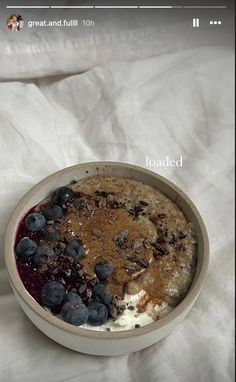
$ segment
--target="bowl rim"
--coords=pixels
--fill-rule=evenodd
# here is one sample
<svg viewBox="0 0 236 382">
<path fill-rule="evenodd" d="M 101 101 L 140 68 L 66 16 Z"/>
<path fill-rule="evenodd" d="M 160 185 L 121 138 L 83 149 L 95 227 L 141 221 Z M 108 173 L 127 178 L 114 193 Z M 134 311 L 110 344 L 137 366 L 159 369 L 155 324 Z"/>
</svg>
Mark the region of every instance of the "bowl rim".
<svg viewBox="0 0 236 382">
<path fill-rule="evenodd" d="M 171 321 L 172 322 L 188 309 L 198 296 L 204 284 L 207 275 L 209 263 L 209 241 L 206 228 L 201 216 L 193 202 L 190 199 L 181 189 L 169 180 L 162 176 L 148 169 L 135 165 L 122 162 L 106 161 L 98 161 L 94 162 L 87 162 L 67 167 L 51 174 L 40 181 L 29 190 L 19 201 L 13 211 L 7 224 L 4 243 L 4 254 L 7 271 L 11 284 L 15 293 L 19 295 L 23 302 L 43 320 L 59 329 L 80 337 L 97 339 L 110 340 L 142 336 L 168 325 Z M 28 200 L 41 188 L 51 181 L 52 179 L 71 172 L 76 169 L 82 169 L 91 168 L 93 165 L 95 168 L 120 167 L 141 172 L 158 180 L 174 191 L 185 201 L 195 217 L 199 225 L 203 243 L 203 256 L 202 265 L 196 280 L 194 279 L 194 284 L 187 293 L 183 300 L 169 313 L 165 316 L 154 322 L 142 327 L 133 329 L 108 332 L 74 326 L 52 315 L 52 313 L 43 308 L 29 293 L 24 286 L 17 269 L 13 247 L 15 240 L 16 225 L 15 221 L 21 219 L 23 215 L 21 212 Z"/>
</svg>

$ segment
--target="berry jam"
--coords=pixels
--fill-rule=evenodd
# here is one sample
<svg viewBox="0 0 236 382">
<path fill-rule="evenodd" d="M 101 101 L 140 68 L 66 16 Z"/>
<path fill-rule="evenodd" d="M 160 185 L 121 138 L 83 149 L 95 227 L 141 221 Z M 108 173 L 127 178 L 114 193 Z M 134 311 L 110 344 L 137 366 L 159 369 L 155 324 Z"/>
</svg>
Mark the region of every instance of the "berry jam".
<svg viewBox="0 0 236 382">
<path fill-rule="evenodd" d="M 27 290 L 35 300 L 39 303 L 41 303 L 40 297 L 40 293 L 43 286 L 48 280 L 46 276 L 33 267 L 31 264 L 22 262 L 22 261 L 17 259 L 17 266 L 20 277 L 24 285 Z"/>
<path fill-rule="evenodd" d="M 16 262 L 18 271 L 21 279 L 24 285 L 27 290 L 38 303 L 41 303 L 40 298 L 40 293 L 43 285 L 48 281 L 46 276 L 39 271 L 30 263 L 26 263 L 22 261 L 16 257 Z M 28 237 L 32 240 L 34 240 L 38 245 L 41 238 L 40 232 L 31 232 L 27 231 L 24 225 L 24 220 L 26 216 L 35 211 L 35 206 L 28 211 L 28 212 L 19 224 L 16 237 L 15 247 L 19 241 L 24 237 Z"/>
<path fill-rule="evenodd" d="M 42 305 L 42 302 L 40 296 L 41 290 L 44 284 L 51 280 L 60 281 L 64 286 L 67 292 L 71 291 L 79 293 L 84 302 L 89 304 L 92 293 L 92 287 L 96 282 L 96 278 L 92 278 L 85 274 L 84 273 L 81 265 L 76 260 L 69 256 L 64 255 L 64 253 L 58 249 L 57 251 L 57 256 L 52 264 L 48 265 L 47 269 L 41 270 L 37 269 L 31 260 L 24 262 L 16 256 L 16 262 L 18 271 L 21 279 L 25 287 L 30 294 L 38 303 Z M 38 205 L 29 210 L 22 220 L 19 224 L 16 236 L 16 240 L 15 247 L 22 238 L 27 237 L 36 242 L 37 246 L 41 244 L 42 238 L 42 231 L 34 232 L 29 232 L 25 227 L 24 223 L 25 219 L 30 213 L 39 212 Z M 60 306 L 56 306 L 51 309 L 52 313 L 57 314 L 60 312 Z M 40 210 L 49 206 L 45 204 L 40 207 Z"/>
</svg>

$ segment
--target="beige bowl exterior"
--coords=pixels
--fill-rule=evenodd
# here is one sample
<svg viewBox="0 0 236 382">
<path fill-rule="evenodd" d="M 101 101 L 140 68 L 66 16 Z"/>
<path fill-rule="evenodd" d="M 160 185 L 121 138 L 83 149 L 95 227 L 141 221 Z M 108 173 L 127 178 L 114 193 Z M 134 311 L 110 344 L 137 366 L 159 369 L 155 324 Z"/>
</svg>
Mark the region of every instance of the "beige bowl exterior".
<svg viewBox="0 0 236 382">
<path fill-rule="evenodd" d="M 8 224 L 5 237 L 5 261 L 10 281 L 16 297 L 27 316 L 42 332 L 55 341 L 73 350 L 94 355 L 121 355 L 140 350 L 149 346 L 161 340 L 175 328 L 185 317 L 191 309 L 201 290 L 207 274 L 209 259 L 209 242 L 205 226 L 199 213 L 189 198 L 175 185 L 163 177 L 155 173 L 137 166 L 116 162 L 90 162 L 66 168 L 51 175 L 40 182 L 29 191 L 20 201 L 13 212 Z M 97 174 L 106 174 L 132 178 L 150 185 L 158 189 L 178 205 L 184 213 L 187 219 L 195 225 L 196 232 L 198 239 L 198 262 L 196 274 L 191 288 L 181 303 L 168 315 L 153 323 L 137 329 L 114 332 L 104 332 L 85 329 L 71 325 L 55 317 L 38 304 L 26 290 L 19 276 L 16 265 L 14 250 L 14 245 L 18 224 L 27 211 L 51 193 L 57 187 L 68 184 L 73 181 Z"/>
</svg>

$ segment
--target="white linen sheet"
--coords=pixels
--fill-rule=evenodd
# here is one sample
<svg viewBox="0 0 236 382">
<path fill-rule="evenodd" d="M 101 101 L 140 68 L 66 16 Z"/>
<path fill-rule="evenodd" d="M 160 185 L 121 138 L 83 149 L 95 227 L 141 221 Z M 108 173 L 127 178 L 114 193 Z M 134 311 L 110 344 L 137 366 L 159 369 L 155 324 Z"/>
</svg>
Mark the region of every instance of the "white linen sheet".
<svg viewBox="0 0 236 382">
<path fill-rule="evenodd" d="M 32 52 L 32 57 L 26 52 L 14 53 L 16 63 L 19 56 L 19 71 L 13 74 L 14 80 L 10 80 L 13 70 L 7 63 L 6 57 L 2 57 L 0 75 L 0 246 L 0 378 L 2 382 L 42 381 L 53 382 L 71 381 L 100 382 L 108 381 L 143 382 L 169 381 L 174 382 L 233 382 L 233 339 L 234 335 L 233 282 L 234 259 L 233 254 L 233 187 L 233 54 L 230 48 L 216 47 L 205 47 L 163 50 L 158 52 L 158 46 L 149 44 L 140 54 L 131 55 L 127 48 L 140 42 L 140 34 L 135 32 L 123 34 L 122 41 L 127 44 L 122 56 L 122 49 L 112 57 L 112 49 L 117 47 L 113 36 L 113 46 L 102 46 L 103 61 L 96 54 L 96 40 L 94 49 L 88 50 L 87 64 L 83 66 L 77 46 L 78 42 L 71 40 L 70 44 L 75 44 L 74 61 L 70 62 L 64 57 L 66 71 L 58 69 L 58 60 L 53 61 L 53 52 L 41 50 L 38 64 Z M 8 280 L 3 259 L 3 239 L 7 221 L 18 200 L 37 182 L 51 173 L 68 166 L 88 161 L 107 160 L 127 162 L 145 167 L 146 155 L 151 159 L 178 159 L 181 154 L 183 158 L 183 167 L 148 167 L 174 182 L 188 194 L 199 210 L 206 224 L 211 244 L 211 256 L 209 274 L 203 290 L 190 314 L 176 330 L 162 341 L 144 350 L 132 354 L 116 357 L 98 357 L 77 353 L 64 348 L 46 337 L 27 318 L 16 301 Z M 33 70 L 35 64 L 38 71 Z"/>
</svg>

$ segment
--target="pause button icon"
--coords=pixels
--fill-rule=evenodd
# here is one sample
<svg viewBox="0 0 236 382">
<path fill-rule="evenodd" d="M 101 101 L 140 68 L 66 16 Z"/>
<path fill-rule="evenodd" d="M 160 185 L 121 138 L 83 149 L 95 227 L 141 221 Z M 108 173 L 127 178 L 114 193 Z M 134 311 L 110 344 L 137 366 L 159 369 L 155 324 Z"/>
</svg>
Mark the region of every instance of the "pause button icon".
<svg viewBox="0 0 236 382">
<path fill-rule="evenodd" d="M 193 27 L 199 27 L 200 23 L 199 21 L 201 20 L 198 18 L 193 18 Z"/>
</svg>

